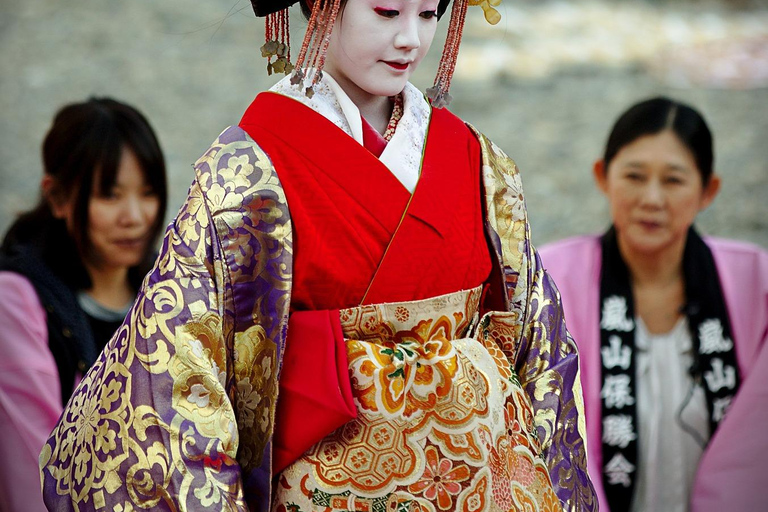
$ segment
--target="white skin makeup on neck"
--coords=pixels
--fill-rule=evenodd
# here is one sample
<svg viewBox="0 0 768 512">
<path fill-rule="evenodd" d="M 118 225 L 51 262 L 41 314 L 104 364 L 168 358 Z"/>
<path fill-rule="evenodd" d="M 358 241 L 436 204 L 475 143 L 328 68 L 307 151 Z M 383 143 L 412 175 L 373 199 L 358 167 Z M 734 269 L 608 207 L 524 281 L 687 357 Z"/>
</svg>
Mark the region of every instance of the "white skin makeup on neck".
<svg viewBox="0 0 768 512">
<path fill-rule="evenodd" d="M 389 98 L 402 92 L 411 75 L 428 51 L 433 40 L 437 26 L 437 14 L 438 0 L 348 0 L 345 7 L 336 20 L 329 45 L 324 69 L 333 77 L 359 109 L 363 117 L 379 132 L 384 133 L 391 114 L 392 106 Z"/>
</svg>

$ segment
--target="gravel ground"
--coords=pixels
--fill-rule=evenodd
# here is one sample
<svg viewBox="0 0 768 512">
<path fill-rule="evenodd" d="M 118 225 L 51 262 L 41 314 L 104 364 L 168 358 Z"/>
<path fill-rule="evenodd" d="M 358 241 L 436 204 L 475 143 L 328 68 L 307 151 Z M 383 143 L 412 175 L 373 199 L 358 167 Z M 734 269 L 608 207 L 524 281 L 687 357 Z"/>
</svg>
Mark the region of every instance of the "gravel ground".
<svg viewBox="0 0 768 512">
<path fill-rule="evenodd" d="M 472 7 L 454 83 L 452 111 L 481 129 L 514 158 L 521 168 L 536 243 L 604 228 L 608 220 L 606 204 L 592 184 L 590 171 L 614 118 L 632 102 L 661 93 L 697 105 L 706 116 L 716 137 L 716 166 L 724 181 L 720 196 L 699 220 L 704 233 L 744 239 L 768 246 L 768 1 L 638 0 L 573 0 L 569 2 L 503 0 L 501 24 L 489 29 L 478 9 Z M 110 95 L 138 106 L 155 126 L 167 157 L 171 193 L 169 220 L 182 201 L 192 176 L 191 165 L 225 126 L 236 123 L 254 95 L 272 84 L 259 53 L 264 24 L 254 19 L 248 2 L 233 0 L 186 1 L 114 0 L 0 0 L 0 231 L 5 231 L 15 214 L 35 203 L 41 172 L 39 146 L 58 106 L 93 95 Z M 429 87 L 440 51 L 435 47 L 412 80 L 421 88 Z M 298 16 L 293 16 L 296 42 L 302 27 Z"/>
</svg>

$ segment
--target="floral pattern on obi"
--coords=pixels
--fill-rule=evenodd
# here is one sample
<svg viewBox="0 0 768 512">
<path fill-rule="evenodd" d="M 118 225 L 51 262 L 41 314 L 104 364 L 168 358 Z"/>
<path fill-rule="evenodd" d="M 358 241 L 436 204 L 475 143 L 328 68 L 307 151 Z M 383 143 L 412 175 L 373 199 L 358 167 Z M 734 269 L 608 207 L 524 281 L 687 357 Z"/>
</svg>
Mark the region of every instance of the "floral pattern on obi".
<svg viewBox="0 0 768 512">
<path fill-rule="evenodd" d="M 490 313 L 478 322 L 478 311 L 481 292 L 479 288 L 419 301 L 365 306 L 340 311 L 347 352 L 349 370 L 358 417 L 324 438 L 278 476 L 272 512 L 347 511 L 393 512 L 430 511 L 562 511 L 536 438 L 531 400 L 522 388 L 508 354 L 515 350 L 506 343 L 510 313 Z"/>
</svg>

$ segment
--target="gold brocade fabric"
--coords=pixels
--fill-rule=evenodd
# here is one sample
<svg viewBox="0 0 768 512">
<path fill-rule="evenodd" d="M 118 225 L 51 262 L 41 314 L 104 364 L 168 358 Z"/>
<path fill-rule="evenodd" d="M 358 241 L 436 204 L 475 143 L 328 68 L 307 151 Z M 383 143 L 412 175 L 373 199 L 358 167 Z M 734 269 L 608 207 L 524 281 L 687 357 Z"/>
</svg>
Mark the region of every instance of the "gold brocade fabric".
<svg viewBox="0 0 768 512">
<path fill-rule="evenodd" d="M 358 417 L 327 436 L 279 475 L 272 510 L 276 512 L 345 511 L 377 512 L 392 511 L 561 511 L 560 502 L 554 491 L 536 438 L 532 406 L 500 344 L 509 329 L 503 312 L 486 315 L 475 329 L 481 288 L 419 301 L 366 306 L 344 310 L 340 313 L 347 350 L 349 370 Z"/>
</svg>

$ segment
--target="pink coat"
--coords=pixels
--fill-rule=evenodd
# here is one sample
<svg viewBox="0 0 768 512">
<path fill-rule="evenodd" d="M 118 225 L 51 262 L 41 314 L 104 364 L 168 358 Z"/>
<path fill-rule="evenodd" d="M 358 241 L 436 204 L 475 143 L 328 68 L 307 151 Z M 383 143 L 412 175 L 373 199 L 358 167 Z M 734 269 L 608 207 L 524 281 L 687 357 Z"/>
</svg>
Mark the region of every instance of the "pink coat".
<svg viewBox="0 0 768 512">
<path fill-rule="evenodd" d="M 742 380 L 741 388 L 730 408 L 727 416 L 711 440 L 700 462 L 692 493 L 692 512 L 763 510 L 768 502 L 768 436 L 765 432 L 768 424 L 768 351 L 765 347 L 768 336 L 768 252 L 754 245 L 729 240 L 706 238 L 706 242 L 712 251 L 719 275 L 731 323 Z M 580 236 L 540 247 L 542 263 L 557 284 L 562 296 L 567 326 L 579 347 L 588 441 L 588 468 L 599 499 L 601 512 L 608 510 L 601 478 L 601 385 L 599 313 L 599 284 L 601 264 L 600 240 L 598 236 Z"/>
<path fill-rule="evenodd" d="M 48 346 L 48 335 L 45 311 L 32 284 L 24 277 L 16 273 L 1 271 L 0 277 L 0 511 L 44 512 L 38 465 L 39 454 L 62 411 L 60 384 L 56 362 Z"/>
</svg>

